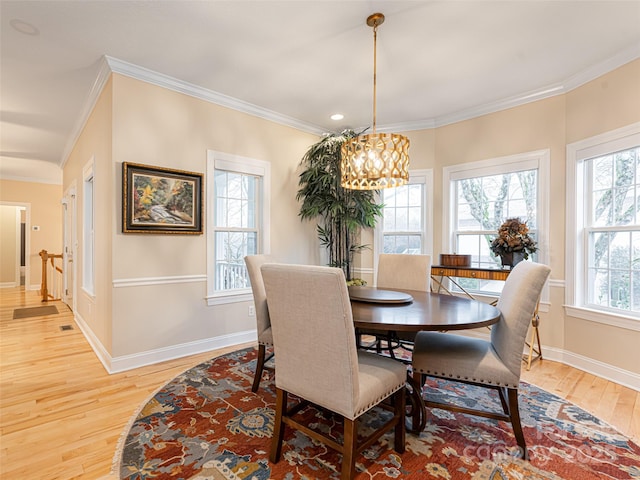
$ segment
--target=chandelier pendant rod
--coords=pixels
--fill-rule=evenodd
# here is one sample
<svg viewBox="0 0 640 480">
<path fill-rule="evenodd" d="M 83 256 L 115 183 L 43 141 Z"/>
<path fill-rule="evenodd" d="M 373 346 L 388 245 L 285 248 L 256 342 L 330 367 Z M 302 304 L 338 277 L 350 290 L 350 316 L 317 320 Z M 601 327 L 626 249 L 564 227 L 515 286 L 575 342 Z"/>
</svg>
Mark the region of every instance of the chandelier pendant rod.
<svg viewBox="0 0 640 480">
<path fill-rule="evenodd" d="M 373 134 L 377 133 L 376 132 L 376 116 L 377 104 L 376 100 L 377 96 L 377 37 L 377 31 L 378 23 L 376 22 L 373 27 L 374 45 L 373 54 L 374 58 L 373 65 Z"/>
<path fill-rule="evenodd" d="M 343 188 L 355 190 L 376 190 L 401 186 L 406 184 L 410 178 L 408 170 L 409 162 L 408 150 L 410 142 L 406 136 L 394 133 L 377 134 L 376 130 L 377 116 L 377 29 L 385 20 L 383 13 L 374 13 L 367 18 L 366 24 L 373 29 L 373 116 L 372 133 L 359 135 L 345 140 L 341 147 L 341 158 L 340 162 L 341 184 Z"/>
</svg>

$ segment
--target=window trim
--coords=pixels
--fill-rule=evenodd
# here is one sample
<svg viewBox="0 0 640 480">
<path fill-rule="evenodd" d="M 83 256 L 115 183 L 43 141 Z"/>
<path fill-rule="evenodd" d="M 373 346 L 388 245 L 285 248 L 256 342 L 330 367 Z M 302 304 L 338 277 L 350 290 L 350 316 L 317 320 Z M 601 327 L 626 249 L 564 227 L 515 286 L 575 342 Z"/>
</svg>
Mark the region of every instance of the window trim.
<svg viewBox="0 0 640 480">
<path fill-rule="evenodd" d="M 206 251 L 207 267 L 207 290 L 206 301 L 209 306 L 249 301 L 253 299 L 251 288 L 223 292 L 215 290 L 215 249 L 210 246 L 215 244 L 215 233 L 214 222 L 215 210 L 212 206 L 215 198 L 215 178 L 214 171 L 217 169 L 257 176 L 261 177 L 260 188 L 261 197 L 259 201 L 261 205 L 258 230 L 258 252 L 266 254 L 270 253 L 270 204 L 271 166 L 269 162 L 227 153 L 207 149 L 207 215 L 206 232 L 207 247 Z"/>
<path fill-rule="evenodd" d="M 455 215 L 457 214 L 452 207 L 456 200 L 452 182 L 464 179 L 536 169 L 538 170 L 538 187 L 537 195 L 538 203 L 536 211 L 536 237 L 538 245 L 537 259 L 539 263 L 549 265 L 549 209 L 550 175 L 550 149 L 538 150 L 449 166 L 443 168 L 443 179 L 442 194 L 443 202 L 442 233 L 442 251 L 453 252 L 455 243 L 454 234 L 452 227 L 455 223 Z M 549 287 L 547 282 L 541 296 L 541 303 L 549 303 Z M 478 294 L 490 298 L 495 298 L 490 295 Z"/>
<path fill-rule="evenodd" d="M 590 137 L 567 145 L 566 150 L 566 236 L 565 269 L 567 279 L 565 289 L 565 311 L 567 315 L 589 321 L 636 331 L 640 331 L 640 322 L 637 318 L 618 313 L 585 307 L 586 285 L 585 286 L 587 265 L 585 253 L 587 239 L 584 228 L 586 224 L 584 202 L 577 202 L 578 197 L 584 199 L 584 187 L 585 161 L 595 157 L 640 145 L 640 121 L 630 125 Z"/>
<path fill-rule="evenodd" d="M 423 215 L 423 237 L 424 241 L 422 254 L 431 255 L 433 265 L 433 169 L 418 169 L 409 171 L 409 184 L 424 184 L 425 203 Z M 383 223 L 381 218 L 377 223 L 375 230 L 375 236 L 373 252 L 374 252 L 374 268 L 375 276 L 377 276 L 378 258 L 383 249 Z"/>
</svg>

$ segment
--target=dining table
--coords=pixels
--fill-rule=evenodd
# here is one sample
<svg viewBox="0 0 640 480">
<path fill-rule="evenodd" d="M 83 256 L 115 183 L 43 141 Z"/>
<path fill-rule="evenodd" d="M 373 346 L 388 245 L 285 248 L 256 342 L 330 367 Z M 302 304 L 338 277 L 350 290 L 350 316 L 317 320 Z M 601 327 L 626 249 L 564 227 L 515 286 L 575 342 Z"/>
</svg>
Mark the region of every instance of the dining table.
<svg viewBox="0 0 640 480">
<path fill-rule="evenodd" d="M 500 311 L 494 306 L 477 300 L 438 293 L 412 290 L 382 289 L 366 286 L 348 286 L 352 310 L 353 321 L 356 331 L 379 332 L 381 336 L 391 337 L 397 332 L 439 331 L 441 332 L 465 330 L 488 327 L 498 322 L 501 316 Z M 409 374 L 407 380 L 412 411 L 411 416 L 413 420 L 409 430 L 415 433 L 422 431 L 426 424 L 426 409 L 421 393 L 421 387 L 415 383 Z"/>
</svg>

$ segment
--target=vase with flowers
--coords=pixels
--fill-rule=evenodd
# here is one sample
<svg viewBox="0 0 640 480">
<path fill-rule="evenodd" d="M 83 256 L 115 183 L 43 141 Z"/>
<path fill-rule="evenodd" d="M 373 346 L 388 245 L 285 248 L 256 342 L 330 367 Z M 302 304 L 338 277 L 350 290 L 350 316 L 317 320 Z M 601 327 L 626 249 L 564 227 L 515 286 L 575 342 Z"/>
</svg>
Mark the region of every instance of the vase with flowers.
<svg viewBox="0 0 640 480">
<path fill-rule="evenodd" d="M 529 229 L 526 223 L 517 218 L 509 218 L 502 224 L 498 230 L 498 236 L 491 242 L 490 249 L 495 255 L 500 256 L 503 266 L 513 267 L 522 260 L 528 259 L 529 255 L 537 251 L 537 243 L 529 234 Z"/>
</svg>

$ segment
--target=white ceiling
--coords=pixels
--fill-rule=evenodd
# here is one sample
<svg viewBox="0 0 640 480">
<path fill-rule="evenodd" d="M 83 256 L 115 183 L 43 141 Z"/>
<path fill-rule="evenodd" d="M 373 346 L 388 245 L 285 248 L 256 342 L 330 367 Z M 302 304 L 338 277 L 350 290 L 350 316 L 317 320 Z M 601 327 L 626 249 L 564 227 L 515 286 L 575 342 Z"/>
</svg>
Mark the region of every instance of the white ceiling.
<svg viewBox="0 0 640 480">
<path fill-rule="evenodd" d="M 610 1 L 505 1 L 372 1 L 368 0 L 208 1 L 0 1 L 0 96 L 1 100 L 0 174 L 5 178 L 47 178 L 59 182 L 63 165 L 95 95 L 95 85 L 106 65 L 135 76 L 141 73 L 204 91 L 206 97 L 316 133 L 370 126 L 372 114 L 373 33 L 364 20 L 377 10 L 387 17 L 378 32 L 377 129 L 411 130 L 441 125 L 567 91 L 640 56 L 640 0 Z M 346 118 L 333 122 L 329 116 L 340 111 Z"/>
</svg>

